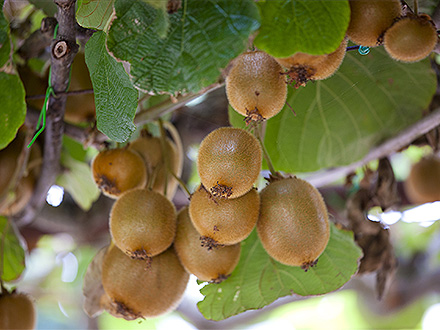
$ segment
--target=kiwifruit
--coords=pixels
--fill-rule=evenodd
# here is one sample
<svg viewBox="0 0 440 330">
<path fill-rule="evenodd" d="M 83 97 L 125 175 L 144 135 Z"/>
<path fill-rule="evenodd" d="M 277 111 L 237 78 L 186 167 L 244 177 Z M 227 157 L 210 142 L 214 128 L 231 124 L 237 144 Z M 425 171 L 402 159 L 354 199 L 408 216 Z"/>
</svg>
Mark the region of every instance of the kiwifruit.
<svg viewBox="0 0 440 330">
<path fill-rule="evenodd" d="M 240 242 L 246 238 L 252 231 L 258 219 L 259 213 L 260 199 L 258 193 L 254 188 L 242 196 L 232 199 L 217 198 L 212 196 L 205 188 L 199 187 L 192 195 L 190 200 L 189 211 L 190 217 L 194 226 L 201 237 L 202 243 L 206 247 L 211 248 L 220 245 L 232 245 Z"/>
<path fill-rule="evenodd" d="M 150 318 L 159 316 L 176 308 L 182 297 L 189 279 L 189 275 L 182 266 L 173 248 L 171 248 L 160 254 L 154 257 L 150 266 L 146 269 L 145 262 L 138 260 L 133 260 L 120 251 L 117 247 L 113 246 L 109 250 L 104 258 L 102 272 L 102 283 L 105 291 L 110 299 L 107 303 L 113 306 L 111 312 L 116 316 L 131 320 L 138 318 Z M 107 310 L 106 304 L 103 304 Z"/>
<path fill-rule="evenodd" d="M 123 251 L 132 258 L 145 259 L 152 257 L 166 250 L 172 243 L 174 239 L 177 225 L 176 220 L 176 211 L 174 205 L 164 196 L 159 193 L 143 188 L 136 188 L 125 193 L 114 203 L 110 213 L 110 231 L 115 244 Z"/>
<path fill-rule="evenodd" d="M 177 180 L 173 177 L 171 173 L 166 173 L 167 171 L 163 155 L 160 137 L 155 137 L 144 131 L 143 132 L 140 137 L 129 144 L 129 149 L 137 152 L 144 160 L 147 170 L 149 179 L 154 181 L 152 187 L 153 190 L 163 194 L 165 186 L 165 181 L 167 181 L 167 192 L 166 196 L 170 199 L 174 197 L 178 184 Z M 183 163 L 175 143 L 167 138 L 165 141 L 165 149 L 169 158 L 169 163 L 171 171 L 178 177 L 181 175 Z"/>
<path fill-rule="evenodd" d="M 287 86 L 282 67 L 277 62 L 272 56 L 262 51 L 250 51 L 242 54 L 235 59 L 232 67 L 226 79 L 226 91 L 228 100 L 233 109 L 239 113 L 247 117 L 247 120 L 261 120 L 268 119 L 279 113 L 285 104 L 287 93 Z"/>
<path fill-rule="evenodd" d="M 174 243 L 174 247 L 179 258 L 186 271 L 195 275 L 199 280 L 219 283 L 228 277 L 235 268 L 238 263 L 240 256 L 241 248 L 240 244 L 236 244 L 212 249 L 207 249 L 201 246 L 200 235 L 194 227 L 189 216 L 188 207 L 185 207 L 178 212 L 178 223 L 176 237 Z"/>
<path fill-rule="evenodd" d="M 286 58 L 276 58 L 277 61 L 289 71 L 285 73 L 289 76 L 290 82 L 295 81 L 295 87 L 304 86 L 310 80 L 322 80 L 328 78 L 336 72 L 343 60 L 345 56 L 347 43 L 347 39 L 344 39 L 336 50 L 330 54 L 318 55 L 312 55 L 300 52 Z"/>
<path fill-rule="evenodd" d="M 0 295 L 0 329 L 36 329 L 36 311 L 35 304 L 32 298 L 28 294 L 14 292 L 10 293 L 4 290 Z"/>
<path fill-rule="evenodd" d="M 104 150 L 98 153 L 92 162 L 92 171 L 95 182 L 102 192 L 109 197 L 113 198 L 117 198 L 123 193 L 131 189 L 142 187 L 145 185 L 147 177 L 146 166 L 141 156 L 135 152 L 126 148 L 119 148 L 117 149 Z"/>
<path fill-rule="evenodd" d="M 435 156 L 430 156 L 423 158 L 418 162 L 413 165 L 407 178 L 404 184 L 405 191 L 408 198 L 412 203 L 419 204 L 432 202 L 440 200 L 440 159 Z"/>
<path fill-rule="evenodd" d="M 257 231 L 263 246 L 270 256 L 281 263 L 292 266 L 300 266 L 305 270 L 316 264 L 318 258 L 324 250 L 329 240 L 330 232 L 327 209 L 319 191 L 306 181 L 299 178 L 293 177 L 273 181 L 260 192 L 261 202 L 260 215 L 257 225 Z"/>
<path fill-rule="evenodd" d="M 197 167 L 199 176 L 203 185 L 215 196 L 227 198 L 236 198 L 245 194 L 250 190 L 257 179 L 260 172 L 262 157 L 261 147 L 257 139 L 250 133 L 240 128 L 223 127 L 213 131 L 205 137 L 200 146 L 197 161 Z"/>
<path fill-rule="evenodd" d="M 404 62 L 414 62 L 419 61 L 427 57 L 434 49 L 438 41 L 438 35 L 434 24 L 428 15 L 422 14 L 424 15 L 409 15 L 395 22 L 386 32 L 384 38 L 384 45 L 387 52 L 393 59 Z"/>
<path fill-rule="evenodd" d="M 393 23 L 395 19 L 401 16 L 402 8 L 399 0 L 350 0 L 349 2 L 351 11 L 350 22 L 346 34 L 350 40 L 357 44 L 370 47 L 374 47 L 382 43 L 383 34 Z"/>
</svg>

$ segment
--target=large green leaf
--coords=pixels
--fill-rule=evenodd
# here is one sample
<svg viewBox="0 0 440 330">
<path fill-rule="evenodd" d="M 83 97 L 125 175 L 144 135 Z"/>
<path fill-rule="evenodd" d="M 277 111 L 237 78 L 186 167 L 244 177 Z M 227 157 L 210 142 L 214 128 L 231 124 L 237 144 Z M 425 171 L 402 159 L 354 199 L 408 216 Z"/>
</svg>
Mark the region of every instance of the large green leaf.
<svg viewBox="0 0 440 330">
<path fill-rule="evenodd" d="M 0 12 L 0 68 L 8 61 L 11 51 L 9 35 L 9 24 L 4 15 L 2 9 Z M 4 0 L 0 0 L 0 8 L 4 7 L 3 6 Z"/>
<path fill-rule="evenodd" d="M 255 231 L 242 244 L 242 250 L 239 263 L 230 277 L 225 281 L 219 284 L 208 284 L 201 289 L 201 293 L 205 296 L 204 300 L 198 303 L 199 309 L 206 319 L 221 320 L 248 310 L 262 308 L 280 297 L 295 294 L 305 296 L 323 294 L 336 290 L 346 283 L 357 270 L 358 266 L 358 260 L 362 254 L 361 250 L 354 242 L 352 232 L 337 229 L 332 224 L 330 240 L 324 252 L 319 258 L 317 265 L 306 272 L 299 267 L 286 266 L 269 257 L 265 251 Z"/>
<path fill-rule="evenodd" d="M 75 159 L 67 154 L 62 154 L 61 163 L 65 169 L 61 175 L 57 179 L 57 183 L 65 189 L 72 197 L 78 206 L 85 211 L 89 210 L 94 202 L 98 199 L 100 192 L 92 178 L 92 172 L 90 166 L 84 162 Z"/>
<path fill-rule="evenodd" d="M 17 235 L 11 224 L 9 223 L 7 218 L 3 216 L 0 216 L 0 261 L 3 260 L 3 268 L 0 263 L 0 268 L 2 267 L 3 273 L 0 272 L 0 276 L 3 281 L 12 281 L 17 279 L 21 274 L 25 268 L 25 251 L 19 237 Z"/>
<path fill-rule="evenodd" d="M 354 52 L 347 54 L 342 65 L 337 73 L 329 79 L 308 83 L 306 87 L 295 90 L 289 87 L 288 103 L 298 115 L 294 116 L 290 107 L 286 105 L 280 114 L 268 120 L 265 141 L 269 154 L 276 169 L 290 173 L 316 171 L 322 168 L 347 165 L 362 158 L 377 144 L 394 135 L 420 118 L 423 110 L 428 107 L 436 88 L 436 78 L 428 60 L 411 64 L 406 64 L 392 60 L 383 49 L 374 48 L 367 57 Z M 236 125 L 241 125 L 239 117 L 233 114 L 230 120 Z"/>
<path fill-rule="evenodd" d="M 276 57 L 287 57 L 297 52 L 302 52 L 317 55 L 329 53 L 335 50 L 339 45 L 344 37 L 349 24 L 350 14 L 350 8 L 347 0 L 335 0 L 331 1 L 325 0 L 284 0 L 280 1 L 266 1 L 258 3 L 261 14 L 261 25 L 259 33 L 254 42 L 257 47 Z"/>
<path fill-rule="evenodd" d="M 259 17 L 257 8 L 251 0 L 232 1 L 228 0 L 209 0 L 205 1 L 191 0 L 182 0 L 182 8 L 169 16 L 170 24 L 166 37 L 162 38 L 158 32 L 158 10 L 143 1 L 119 0 L 115 4 L 117 18 L 112 24 L 107 42 L 108 49 L 119 59 L 131 62 L 131 74 L 134 85 L 140 89 L 155 93 L 166 92 L 170 93 L 183 92 L 196 92 L 216 81 L 220 75 L 220 71 L 235 57 L 245 50 L 249 34 L 259 26 Z"/>
<path fill-rule="evenodd" d="M 129 78 L 123 67 L 122 63 L 118 63 L 115 59 L 108 54 L 105 45 L 106 34 L 98 30 L 90 39 L 87 43 L 85 49 L 85 57 L 87 66 L 89 70 L 94 91 L 97 121 L 97 128 L 111 139 L 118 142 L 123 142 L 127 141 L 136 128 L 133 122 L 137 106 L 137 101 L 138 93 L 131 83 Z"/>
<path fill-rule="evenodd" d="M 90 28 L 100 30 L 104 29 L 113 12 L 113 8 L 114 0 L 79 0 L 76 14 L 77 22 L 82 26 L 86 28 Z"/>
<path fill-rule="evenodd" d="M 0 72 L 0 98 L 1 102 L 0 111 L 0 149 L 4 148 L 13 140 L 16 135 L 18 128 L 23 124 L 26 114 L 25 91 L 22 83 L 18 75 L 12 75 L 4 72 Z"/>
</svg>

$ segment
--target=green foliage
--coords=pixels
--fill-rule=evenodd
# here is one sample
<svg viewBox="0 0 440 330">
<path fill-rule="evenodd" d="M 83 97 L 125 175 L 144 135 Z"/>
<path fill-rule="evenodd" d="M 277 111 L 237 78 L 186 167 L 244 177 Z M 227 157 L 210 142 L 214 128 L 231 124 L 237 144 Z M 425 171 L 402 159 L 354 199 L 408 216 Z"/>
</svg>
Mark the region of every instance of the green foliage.
<svg viewBox="0 0 440 330">
<path fill-rule="evenodd" d="M 355 52 L 348 53 L 338 72 L 330 78 L 322 81 L 309 82 L 306 87 L 296 90 L 290 89 L 287 101 L 296 113 L 295 117 L 289 106 L 285 106 L 282 112 L 267 122 L 265 144 L 276 169 L 290 173 L 316 171 L 322 168 L 347 165 L 362 158 L 375 145 L 397 133 L 420 118 L 424 109 L 429 105 L 436 88 L 436 79 L 428 60 L 411 64 L 405 64 L 392 60 L 383 49 L 372 49 L 370 55 L 362 56 Z M 242 117 L 230 111 L 232 124 L 243 126 Z"/>
<path fill-rule="evenodd" d="M 2 10 L 1 10 L 0 15 L 0 68 L 3 67 L 8 60 L 10 56 L 11 51 L 9 35 L 9 24 L 5 17 Z M 0 8 L 4 7 L 3 6 L 4 0 L 0 0 Z"/>
<path fill-rule="evenodd" d="M 104 30 L 108 21 L 112 15 L 114 0 L 78 0 L 76 16 L 78 24 L 86 28 L 90 28 L 98 30 Z"/>
<path fill-rule="evenodd" d="M 97 128 L 111 139 L 118 142 L 123 142 L 127 141 L 136 128 L 133 122 L 137 106 L 138 93 L 134 88 L 122 64 L 118 62 L 108 54 L 105 45 L 106 33 L 97 31 L 90 39 L 87 43 L 85 49 L 85 53 L 86 63 L 90 73 L 94 91 L 97 122 Z"/>
<path fill-rule="evenodd" d="M 177 92 L 197 92 L 218 80 L 221 70 L 234 58 L 245 50 L 249 34 L 259 26 L 259 18 L 258 11 L 253 1 L 248 0 L 238 1 L 216 0 L 207 1 L 187 0 L 182 0 L 182 8 L 169 16 L 170 25 L 166 37 L 162 37 L 160 28 L 163 27 L 159 10 L 142 1 L 119 0 L 115 4 L 117 19 L 112 23 L 107 43 L 109 51 L 116 57 L 131 62 L 131 69 L 130 73 L 135 86 L 140 89 L 155 93 L 166 92 L 173 94 Z"/>
<path fill-rule="evenodd" d="M 55 3 L 53 1 L 41 0 L 29 0 L 29 2 L 35 6 L 35 7 L 44 11 L 44 13 L 48 15 L 49 16 L 54 16 L 57 11 L 57 7 Z"/>
<path fill-rule="evenodd" d="M 62 154 L 61 163 L 64 168 L 63 172 L 57 179 L 57 184 L 63 187 L 72 197 L 78 206 L 85 211 L 89 210 L 94 202 L 98 199 L 100 192 L 92 178 L 92 172 L 90 166 L 82 161 L 78 161 L 67 154 Z"/>
<path fill-rule="evenodd" d="M 3 260 L 3 265 L 0 264 L 0 278 L 4 281 L 12 281 L 18 279 L 25 268 L 25 251 L 14 229 L 6 217 L 0 215 L 0 261 Z"/>
<path fill-rule="evenodd" d="M 209 284 L 201 289 L 201 293 L 205 296 L 204 300 L 198 303 L 199 309 L 206 319 L 221 320 L 240 313 L 250 309 L 259 309 L 269 304 L 280 297 L 295 294 L 305 296 L 323 294 L 336 290 L 346 283 L 356 271 L 358 266 L 358 260 L 362 254 L 360 248 L 353 242 L 353 233 L 337 229 L 332 224 L 330 240 L 324 252 L 319 258 L 318 264 L 307 272 L 298 267 L 285 266 L 268 256 L 259 240 L 255 230 L 242 244 L 242 250 L 239 264 L 229 278 L 220 284 Z"/>
<path fill-rule="evenodd" d="M 338 0 L 334 1 L 322 0 L 308 1 L 310 0 L 284 0 L 280 1 L 269 1 L 257 2 L 261 13 L 261 25 L 259 33 L 254 42 L 257 47 L 276 57 L 287 57 L 297 52 L 301 52 L 318 55 L 330 53 L 338 47 L 345 35 L 348 25 L 350 17 L 350 8 L 347 0 Z"/>
<path fill-rule="evenodd" d="M 0 72 L 0 98 L 1 102 L 0 113 L 0 149 L 5 148 L 15 137 L 19 127 L 23 124 L 26 114 L 25 91 L 22 83 L 18 75 L 12 75 L 4 72 Z"/>
</svg>

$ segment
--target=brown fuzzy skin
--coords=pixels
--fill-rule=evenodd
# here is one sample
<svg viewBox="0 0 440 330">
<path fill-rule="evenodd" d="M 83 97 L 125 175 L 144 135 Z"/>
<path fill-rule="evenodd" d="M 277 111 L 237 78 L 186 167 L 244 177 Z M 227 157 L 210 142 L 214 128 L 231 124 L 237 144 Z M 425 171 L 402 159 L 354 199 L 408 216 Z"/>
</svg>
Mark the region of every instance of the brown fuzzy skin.
<svg viewBox="0 0 440 330">
<path fill-rule="evenodd" d="M 232 199 L 216 198 L 212 196 L 203 188 L 199 188 L 192 194 L 189 208 L 189 212 L 191 220 L 195 228 L 202 237 L 210 238 L 213 244 L 208 244 L 208 248 L 217 244 L 224 245 L 231 245 L 239 243 L 249 235 L 255 226 L 258 219 L 260 203 L 259 193 L 253 188 L 248 193 L 238 198 Z"/>
<path fill-rule="evenodd" d="M 375 47 L 381 44 L 380 39 L 388 28 L 392 25 L 395 19 L 401 16 L 402 10 L 401 5 L 399 0 L 350 0 L 351 16 L 349 25 L 346 34 L 349 39 L 356 44 L 371 47 Z"/>
<path fill-rule="evenodd" d="M 129 149 L 135 151 L 143 158 L 146 165 L 148 176 L 150 178 L 154 178 L 152 189 L 153 190 L 162 194 L 164 193 L 165 183 L 165 178 L 166 170 L 161 145 L 161 141 L 159 137 L 144 135 L 130 143 Z M 181 163 L 176 145 L 169 139 L 167 139 L 165 145 L 169 158 L 170 167 L 174 174 L 179 177 L 182 171 Z M 168 173 L 167 176 L 167 196 L 170 200 L 174 197 L 178 184 L 177 180 Z"/>
<path fill-rule="evenodd" d="M 414 62 L 419 61 L 427 57 L 434 49 L 438 41 L 437 30 L 430 20 L 429 16 L 425 15 L 418 16 L 410 15 L 398 21 L 386 31 L 384 38 L 384 45 L 387 52 L 393 59 L 404 62 Z"/>
<path fill-rule="evenodd" d="M 152 257 L 166 250 L 172 243 L 174 239 L 177 225 L 176 218 L 176 211 L 174 205 L 164 196 L 156 192 L 146 189 L 133 189 L 122 195 L 113 205 L 110 215 L 110 232 L 115 243 L 119 248 L 133 258 L 145 259 L 148 257 Z"/>
<path fill-rule="evenodd" d="M 295 80 L 296 84 L 295 87 L 304 86 L 310 80 L 322 80 L 327 78 L 334 74 L 341 64 L 345 56 L 348 39 L 344 39 L 336 50 L 330 54 L 318 55 L 312 55 L 304 53 L 297 53 L 292 56 L 285 58 L 276 58 L 277 61 L 288 70 L 286 74 L 290 77 L 291 80 Z"/>
<path fill-rule="evenodd" d="M 241 128 L 223 127 L 213 131 L 205 137 L 200 146 L 197 162 L 198 173 L 202 183 L 208 190 L 212 192 L 220 186 L 226 187 L 227 193 L 219 192 L 219 195 L 230 199 L 239 197 L 248 192 L 256 181 L 260 172 L 262 160 L 262 152 L 261 147 L 257 139 L 251 134 Z"/>
<path fill-rule="evenodd" d="M 208 281 L 218 283 L 229 276 L 235 268 L 239 261 L 241 249 L 240 244 L 220 247 L 209 250 L 201 246 L 200 235 L 194 227 L 189 216 L 188 207 L 184 207 L 178 214 L 178 224 L 176 237 L 174 243 L 174 247 L 179 258 L 182 264 L 188 273 L 193 273 L 200 281 Z"/>
<path fill-rule="evenodd" d="M 102 283 L 105 291 L 109 298 L 102 306 L 116 316 L 131 320 L 138 318 L 150 318 L 159 316 L 175 309 L 181 300 L 189 279 L 189 274 L 185 271 L 178 258 L 173 248 L 169 249 L 155 257 L 151 259 L 151 264 L 147 269 L 145 261 L 130 259 L 115 246 L 109 249 L 109 250 L 104 258 L 102 272 Z"/>
<path fill-rule="evenodd" d="M 258 120 L 268 119 L 279 113 L 285 104 L 287 93 L 287 87 L 282 68 L 272 56 L 262 51 L 253 51 L 242 54 L 234 60 L 233 65 L 226 79 L 226 91 L 229 103 L 237 112 L 245 116 L 249 116 L 251 111 L 251 119 Z"/>
<path fill-rule="evenodd" d="M 404 184 L 405 193 L 410 201 L 415 204 L 429 203 L 440 200 L 440 159 L 437 157 L 431 156 L 422 159 L 417 163 L 412 166 L 410 173 Z"/>
<path fill-rule="evenodd" d="M 292 266 L 302 266 L 306 269 L 314 263 L 324 250 L 329 240 L 330 230 L 326 206 L 319 191 L 307 182 L 301 179 L 294 177 L 274 181 L 261 191 L 261 202 L 260 215 L 257 225 L 257 231 L 264 248 L 271 257 L 284 264 Z"/>
<path fill-rule="evenodd" d="M 94 180 L 97 185 L 106 196 L 116 199 L 123 193 L 131 189 L 142 187 L 144 187 L 147 179 L 147 174 L 144 162 L 141 156 L 133 151 L 123 148 L 115 149 L 101 151 L 93 160 L 91 166 Z"/>
<path fill-rule="evenodd" d="M 0 296 L 0 329 L 36 329 L 36 309 L 34 301 L 30 296 L 22 293 L 2 293 Z"/>
</svg>

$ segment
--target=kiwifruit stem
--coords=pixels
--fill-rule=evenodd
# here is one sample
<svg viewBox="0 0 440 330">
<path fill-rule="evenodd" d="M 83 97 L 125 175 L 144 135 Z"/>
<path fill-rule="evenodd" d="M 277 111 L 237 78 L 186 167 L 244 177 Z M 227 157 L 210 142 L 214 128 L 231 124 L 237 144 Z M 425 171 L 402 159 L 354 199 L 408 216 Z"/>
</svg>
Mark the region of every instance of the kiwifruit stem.
<svg viewBox="0 0 440 330">
<path fill-rule="evenodd" d="M 178 133 L 174 127 L 166 122 L 164 123 L 159 117 L 159 123 L 161 135 L 161 145 L 164 156 L 165 165 L 167 170 L 166 172 L 171 174 L 177 181 L 183 189 L 184 189 L 188 196 L 192 195 L 186 185 L 181 178 L 174 173 L 171 168 L 169 162 L 169 156 L 165 147 L 165 143 L 166 139 L 165 133 L 164 126 L 167 126 L 167 129 L 170 133 L 176 145 L 178 152 L 178 157 L 181 163 L 183 160 L 183 149 L 182 144 L 178 135 Z M 182 166 L 182 164 L 179 164 L 180 169 Z M 167 185 L 167 179 L 166 181 L 166 187 Z M 166 196 L 166 191 L 164 193 Z"/>
<path fill-rule="evenodd" d="M 416 0 L 414 0 L 414 14 L 417 15 L 418 15 L 418 1 Z"/>
<path fill-rule="evenodd" d="M 165 143 L 166 143 L 166 137 L 165 130 L 163 124 L 163 122 L 161 118 L 159 118 L 158 121 L 160 129 L 160 134 L 161 138 L 160 140 L 162 152 L 166 170 L 165 175 L 164 196 L 168 195 L 167 194 L 168 180 L 168 174 L 170 171 L 169 161 L 169 157 Z"/>
<path fill-rule="evenodd" d="M 255 126 L 254 133 L 255 136 L 260 143 L 262 149 L 263 155 L 264 158 L 268 166 L 271 173 L 271 174 L 275 176 L 277 173 L 277 172 L 274 167 L 271 160 L 263 141 L 262 142 L 261 133 L 261 125 L 259 124 Z"/>
</svg>

